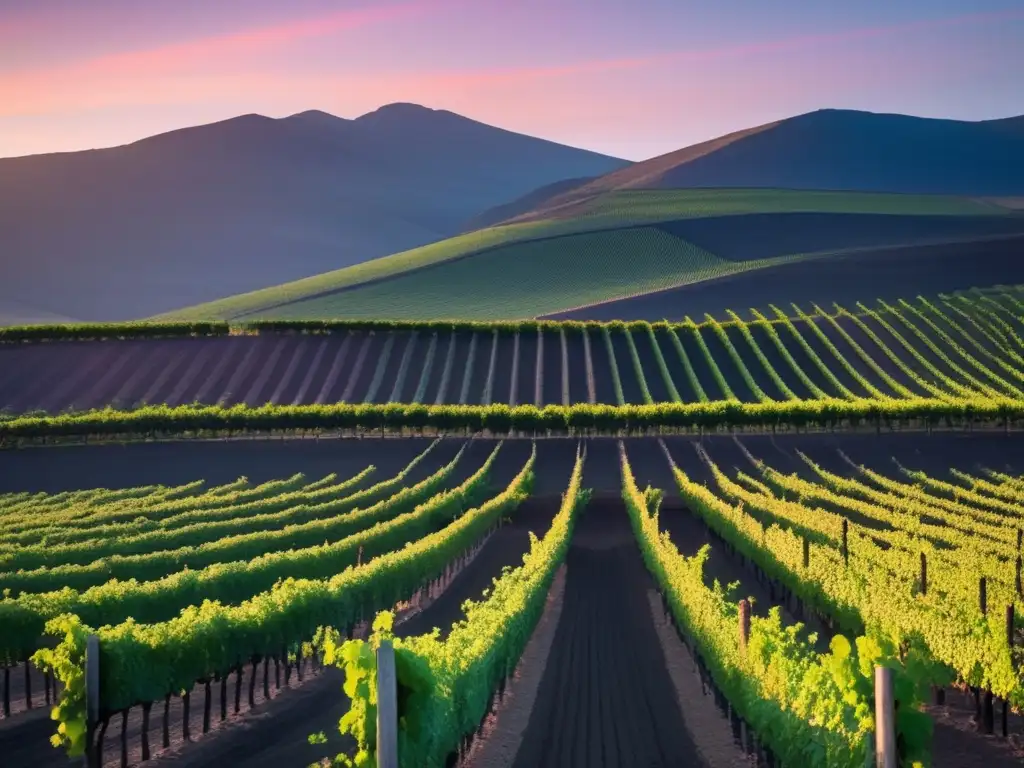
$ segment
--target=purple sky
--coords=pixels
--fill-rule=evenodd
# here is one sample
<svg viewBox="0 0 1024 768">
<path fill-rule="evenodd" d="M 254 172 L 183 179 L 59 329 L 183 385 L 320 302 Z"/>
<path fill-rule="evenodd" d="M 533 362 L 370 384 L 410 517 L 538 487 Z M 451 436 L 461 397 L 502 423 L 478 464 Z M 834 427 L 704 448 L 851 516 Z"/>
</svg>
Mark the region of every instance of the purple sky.
<svg viewBox="0 0 1024 768">
<path fill-rule="evenodd" d="M 736 130 L 825 106 L 980 120 L 1024 113 L 1024 6 L 1020 0 L 773 0 L 333 0 L 0 0 L 0 157 L 111 146 L 172 129 L 254 112 L 277 117 L 313 108 L 352 118 L 388 102 L 409 101 L 451 110 L 491 124 L 631 159 L 643 159 Z"/>
</svg>

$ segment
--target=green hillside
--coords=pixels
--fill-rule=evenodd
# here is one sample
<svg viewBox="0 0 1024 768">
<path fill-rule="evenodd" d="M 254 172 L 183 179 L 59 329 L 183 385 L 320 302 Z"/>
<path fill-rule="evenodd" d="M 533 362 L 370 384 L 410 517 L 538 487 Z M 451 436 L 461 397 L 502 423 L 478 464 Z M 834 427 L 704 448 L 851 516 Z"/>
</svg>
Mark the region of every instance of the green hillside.
<svg viewBox="0 0 1024 768">
<path fill-rule="evenodd" d="M 720 258 L 678 238 L 648 226 L 523 242 L 482 252 L 469 258 L 451 260 L 436 267 L 360 288 L 284 305 L 267 314 L 276 318 L 311 319 L 324 317 L 418 319 L 524 319 L 620 297 L 636 295 L 757 268 L 799 256 L 735 263 Z"/>
<path fill-rule="evenodd" d="M 489 319 L 529 317 L 762 267 L 798 256 L 799 251 L 748 261 L 725 258 L 649 225 L 699 218 L 736 217 L 736 226 L 742 226 L 742 216 L 754 214 L 819 213 L 952 217 L 1005 217 L 1013 214 L 1005 208 L 972 199 L 938 196 L 757 189 L 699 189 L 619 192 L 601 196 L 548 219 L 492 227 L 347 268 L 161 315 L 159 319 L 194 319 L 256 317 L 318 318 L 383 316 L 409 318 L 466 317 Z M 816 250 L 819 254 L 845 248 L 839 241 L 833 247 Z"/>
</svg>

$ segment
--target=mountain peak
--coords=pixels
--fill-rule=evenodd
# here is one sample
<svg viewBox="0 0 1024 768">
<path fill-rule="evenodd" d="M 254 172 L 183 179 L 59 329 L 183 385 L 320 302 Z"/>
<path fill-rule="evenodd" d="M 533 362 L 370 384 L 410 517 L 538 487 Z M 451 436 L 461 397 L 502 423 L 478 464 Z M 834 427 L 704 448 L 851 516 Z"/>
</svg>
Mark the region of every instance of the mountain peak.
<svg viewBox="0 0 1024 768">
<path fill-rule="evenodd" d="M 294 114 L 282 119 L 287 120 L 326 120 L 350 122 L 346 119 L 321 110 L 315 109 L 311 109 Z"/>
<path fill-rule="evenodd" d="M 375 110 L 357 117 L 353 122 L 359 124 L 377 125 L 382 124 L 400 124 L 433 119 L 444 114 L 450 116 L 454 113 L 434 109 L 413 103 L 398 102 L 381 106 Z"/>
</svg>

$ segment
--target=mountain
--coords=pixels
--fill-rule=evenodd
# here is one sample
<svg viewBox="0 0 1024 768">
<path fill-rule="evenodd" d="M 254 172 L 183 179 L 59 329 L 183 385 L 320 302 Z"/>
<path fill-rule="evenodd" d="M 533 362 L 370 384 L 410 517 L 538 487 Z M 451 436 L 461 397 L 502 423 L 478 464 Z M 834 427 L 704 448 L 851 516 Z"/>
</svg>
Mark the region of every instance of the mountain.
<svg viewBox="0 0 1024 768">
<path fill-rule="evenodd" d="M 492 226 L 531 211 L 551 198 L 577 188 L 594 180 L 594 177 L 582 177 L 565 179 L 543 186 L 509 202 L 491 208 L 476 216 L 464 225 L 464 230 L 468 232 Z"/>
<path fill-rule="evenodd" d="M 49 324 L 78 322 L 73 318 L 59 315 L 34 308 L 17 301 L 0 299 L 0 326 Z"/>
<path fill-rule="evenodd" d="M 276 120 L 255 114 L 157 135 L 122 147 L 0 160 L 0 300 L 16 300 L 43 312 L 93 321 L 138 318 L 343 267 L 455 235 L 478 213 L 561 179 L 597 176 L 628 165 L 625 161 L 504 130 L 448 112 L 410 104 L 392 104 L 350 121 L 315 110 Z"/>
<path fill-rule="evenodd" d="M 518 212 L 511 219 L 521 221 L 577 215 L 581 206 L 609 193 L 636 190 L 696 188 L 772 188 L 983 196 L 1012 196 L 1024 194 L 1024 116 L 977 122 L 932 119 L 900 115 L 825 109 L 740 131 L 622 168 L 596 179 L 537 199 L 537 190 L 529 196 L 536 202 L 532 210 Z M 494 223 L 490 211 L 479 218 Z"/>
</svg>

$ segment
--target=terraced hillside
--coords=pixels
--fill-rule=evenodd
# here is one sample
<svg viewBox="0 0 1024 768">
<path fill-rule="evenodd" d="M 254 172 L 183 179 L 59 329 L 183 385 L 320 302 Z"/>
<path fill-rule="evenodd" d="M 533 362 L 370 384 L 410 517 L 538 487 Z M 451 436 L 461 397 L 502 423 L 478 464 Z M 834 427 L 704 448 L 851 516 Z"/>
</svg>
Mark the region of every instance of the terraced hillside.
<svg viewBox="0 0 1024 768">
<path fill-rule="evenodd" d="M 699 190 L 620 191 L 606 194 L 536 220 L 499 225 L 315 277 L 162 315 L 160 319 L 331 318 L 379 318 L 421 320 L 453 318 L 490 320 L 538 317 L 621 298 L 748 274 L 771 273 L 792 262 L 830 262 L 838 255 L 868 259 L 858 287 L 869 296 L 890 281 L 889 261 L 906 262 L 891 255 L 870 257 L 879 249 L 902 246 L 912 250 L 919 286 L 905 268 L 901 276 L 904 291 L 933 293 L 992 283 L 1024 281 L 1019 262 L 988 243 L 1024 235 L 1024 217 L 1008 207 L 973 199 L 937 196 L 779 190 Z M 959 270 L 944 269 L 943 255 L 917 248 L 937 243 L 957 244 Z M 738 295 L 706 311 L 749 303 L 746 293 Z"/>
<path fill-rule="evenodd" d="M 735 313 L 668 323 L 386 324 L 336 324 L 325 334 L 322 327 L 297 325 L 310 333 L 276 332 L 266 325 L 259 333 L 205 337 L 11 343 L 0 347 L 0 405 L 10 414 L 159 404 L 256 405 L 371 404 L 530 405 L 692 403 L 733 400 L 745 403 L 837 399 L 967 398 L 1024 398 L 1024 292 L 1017 287 L 965 294 L 841 306 L 785 305 L 739 318 Z"/>
<path fill-rule="evenodd" d="M 642 755 L 646 765 L 737 764 L 755 758 L 820 766 L 863 766 L 873 724 L 852 714 L 872 704 L 871 682 L 832 639 L 857 638 L 869 620 L 908 643 L 912 664 L 894 646 L 857 644 L 852 661 L 892 664 L 900 687 L 899 741 L 906 757 L 958 768 L 1018 765 L 1022 694 L 1013 650 L 1023 605 L 1013 569 L 1024 511 L 1020 437 L 896 435 L 815 435 L 690 439 L 492 440 L 265 441 L 83 446 L 0 453 L 0 655 L 5 665 L 0 747 L 12 765 L 59 766 L 88 746 L 91 765 L 137 765 L 162 756 L 189 767 L 224 762 L 264 768 L 375 748 L 359 727 L 339 732 L 338 721 L 348 710 L 364 725 L 365 685 L 349 701 L 340 684 L 355 671 L 336 657 L 392 634 L 406 716 L 399 727 L 403 760 L 420 765 L 442 764 L 456 752 L 467 765 L 613 766 Z M 98 638 L 100 710 L 87 729 L 82 702 L 86 637 Z M 58 701 L 61 750 L 49 746 L 48 704 Z M 741 599 L 753 611 L 746 646 L 737 631 Z M 974 700 L 951 685 L 957 680 L 979 691 L 976 728 Z M 1006 629 L 1005 607 L 1017 609 Z"/>
</svg>

